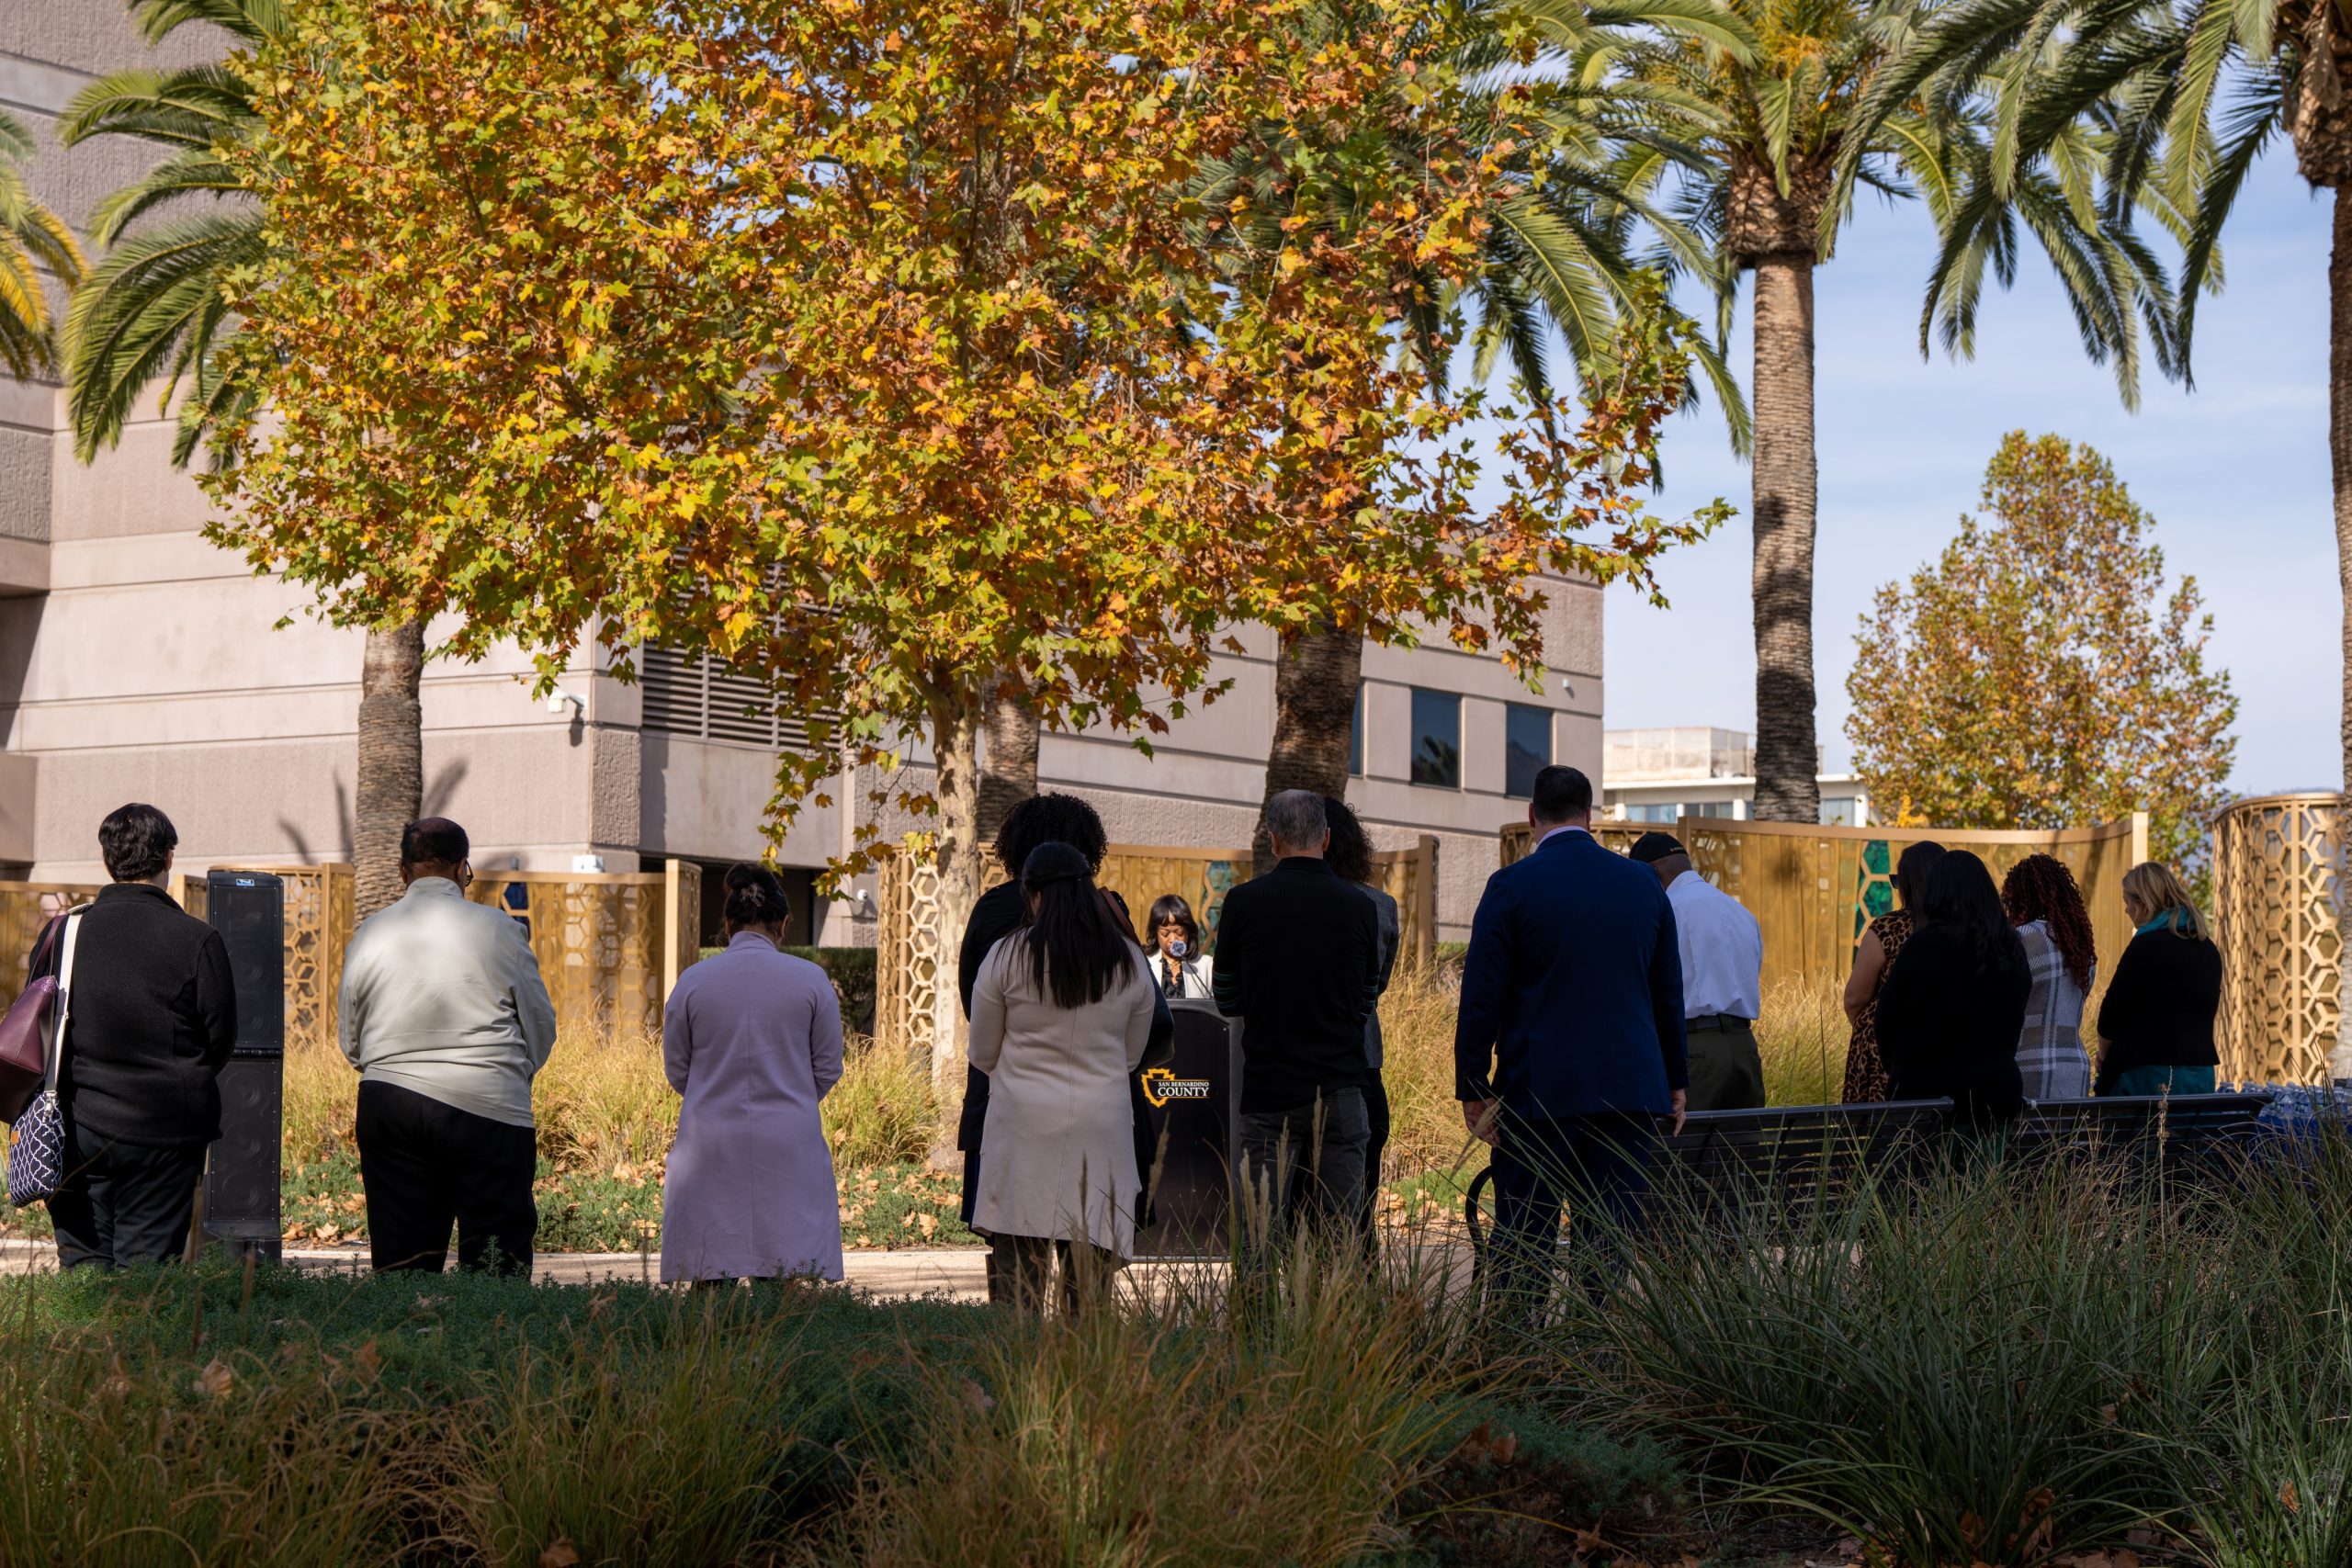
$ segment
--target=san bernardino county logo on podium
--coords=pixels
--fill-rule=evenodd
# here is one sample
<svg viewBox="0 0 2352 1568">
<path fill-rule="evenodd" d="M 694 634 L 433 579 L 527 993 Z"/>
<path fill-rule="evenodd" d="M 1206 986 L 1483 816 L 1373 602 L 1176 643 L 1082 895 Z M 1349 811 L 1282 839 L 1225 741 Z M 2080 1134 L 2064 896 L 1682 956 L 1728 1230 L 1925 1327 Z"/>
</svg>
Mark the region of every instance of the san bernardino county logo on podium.
<svg viewBox="0 0 2352 1568">
<path fill-rule="evenodd" d="M 1154 1107 L 1163 1107 L 1174 1100 L 1207 1100 L 1210 1093 L 1210 1082 L 1204 1078 L 1179 1078 L 1167 1067 L 1153 1067 L 1141 1074 L 1142 1088 L 1147 1098 Z"/>
</svg>

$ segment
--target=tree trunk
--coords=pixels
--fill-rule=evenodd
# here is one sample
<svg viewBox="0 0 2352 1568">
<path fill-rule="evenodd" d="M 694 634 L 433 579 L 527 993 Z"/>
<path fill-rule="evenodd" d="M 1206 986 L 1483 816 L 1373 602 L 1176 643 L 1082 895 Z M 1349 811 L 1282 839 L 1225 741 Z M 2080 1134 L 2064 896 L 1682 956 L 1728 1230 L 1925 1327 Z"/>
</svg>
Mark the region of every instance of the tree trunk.
<svg viewBox="0 0 2352 1568">
<path fill-rule="evenodd" d="M 2340 186 L 2331 191 L 2333 231 L 2329 272 L 2331 314 L 2329 356 L 2330 445 L 2335 528 L 2343 604 L 2341 632 L 2344 664 L 2340 728 L 2345 788 L 2352 793 L 2352 208 Z M 2337 912 L 2340 958 L 2338 1036 L 2331 1057 L 2330 1077 L 2340 1079 L 2352 1077 L 2352 873 L 2339 861 Z M 2339 842 L 2352 842 L 2352 826 L 2338 810 Z"/>
<path fill-rule="evenodd" d="M 1328 619 L 1295 639 L 1278 655 L 1275 677 L 1275 723 L 1267 767 L 1263 801 L 1289 789 L 1306 789 L 1329 797 L 1345 798 L 1351 740 L 1364 644 L 1360 633 L 1340 631 Z M 1262 810 L 1253 831 L 1253 856 L 1259 873 L 1272 868 L 1272 858 Z"/>
<path fill-rule="evenodd" d="M 1007 694 L 1022 680 L 1017 671 L 1001 672 L 1001 683 L 988 701 L 983 752 L 978 786 L 976 841 L 984 846 L 992 843 L 1006 817 L 1016 805 L 1036 794 L 1040 733 L 1039 720 L 1024 694 Z M 1020 868 L 1005 868 L 1010 874 Z"/>
<path fill-rule="evenodd" d="M 1753 607 L 1757 660 L 1756 818 L 1768 821 L 1817 823 L 1820 809 L 1812 619 L 1817 488 L 1814 400 L 1814 263 L 1808 254 L 1781 252 L 1756 262 L 1754 318 Z"/>
<path fill-rule="evenodd" d="M 421 619 L 390 626 L 370 627 L 366 637 L 358 719 L 355 831 L 355 913 L 361 919 L 401 897 L 399 871 L 399 848 L 403 829 L 422 814 L 423 780 L 420 685 L 426 625 Z"/>
<path fill-rule="evenodd" d="M 935 974 L 932 1031 L 932 1066 L 935 1092 L 943 1108 L 957 1102 L 964 1076 L 964 1030 L 957 980 L 957 960 L 963 933 L 981 890 L 982 866 L 977 827 L 979 788 L 978 750 L 984 704 L 979 693 L 963 690 L 936 694 L 932 703 L 932 737 L 937 770 L 936 896 L 933 905 L 934 928 L 923 942 Z M 953 1160 L 953 1117 L 943 1117 L 932 1163 L 943 1168 Z"/>
</svg>

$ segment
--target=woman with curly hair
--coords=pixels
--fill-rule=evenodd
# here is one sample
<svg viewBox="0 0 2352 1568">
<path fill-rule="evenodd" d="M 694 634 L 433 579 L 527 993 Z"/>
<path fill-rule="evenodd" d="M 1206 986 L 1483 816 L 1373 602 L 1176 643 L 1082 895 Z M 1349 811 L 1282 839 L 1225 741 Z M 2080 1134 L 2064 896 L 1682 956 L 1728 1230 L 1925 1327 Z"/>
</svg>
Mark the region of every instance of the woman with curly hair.
<svg viewBox="0 0 2352 1568">
<path fill-rule="evenodd" d="M 2087 908 L 2073 874 L 2063 862 L 2046 853 L 2027 856 L 2008 870 L 2002 886 L 2002 902 L 2025 947 L 2031 976 L 2026 1017 L 2017 1053 L 2025 1096 L 2031 1100 L 2087 1097 L 2091 1085 L 2090 1063 L 2079 1038 L 2085 1006 L 2096 975 L 2096 948 Z"/>
</svg>

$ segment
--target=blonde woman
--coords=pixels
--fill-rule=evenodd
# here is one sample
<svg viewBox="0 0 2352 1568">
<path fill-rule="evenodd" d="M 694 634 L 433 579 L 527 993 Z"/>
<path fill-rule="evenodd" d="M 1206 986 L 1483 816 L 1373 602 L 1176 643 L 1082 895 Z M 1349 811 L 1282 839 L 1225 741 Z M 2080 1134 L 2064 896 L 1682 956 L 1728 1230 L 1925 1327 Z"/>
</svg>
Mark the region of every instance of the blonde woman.
<svg viewBox="0 0 2352 1568">
<path fill-rule="evenodd" d="M 2150 862 L 2132 868 L 2123 878 L 2123 906 L 2137 932 L 2121 956 L 2096 1021 L 2101 1047 L 2094 1092 L 2099 1096 L 2187 1095 L 2214 1093 L 2218 1061 L 2214 1030 L 2221 997 L 2222 960 L 2187 889 L 2169 868 Z"/>
</svg>

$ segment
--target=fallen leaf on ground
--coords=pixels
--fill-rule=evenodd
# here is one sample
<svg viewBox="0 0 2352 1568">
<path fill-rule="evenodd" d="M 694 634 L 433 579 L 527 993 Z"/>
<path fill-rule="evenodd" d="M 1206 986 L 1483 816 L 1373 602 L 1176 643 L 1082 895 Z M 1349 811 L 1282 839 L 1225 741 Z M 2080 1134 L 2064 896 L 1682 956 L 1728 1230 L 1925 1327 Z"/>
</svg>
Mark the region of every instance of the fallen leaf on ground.
<svg viewBox="0 0 2352 1568">
<path fill-rule="evenodd" d="M 228 1393 L 233 1386 L 233 1374 L 226 1364 L 216 1358 L 206 1366 L 195 1380 L 195 1388 L 198 1393 L 209 1398 L 219 1398 Z"/>
<path fill-rule="evenodd" d="M 567 1538 L 558 1538 L 542 1551 L 538 1557 L 539 1568 L 576 1568 L 582 1560 L 579 1552 Z"/>
</svg>

